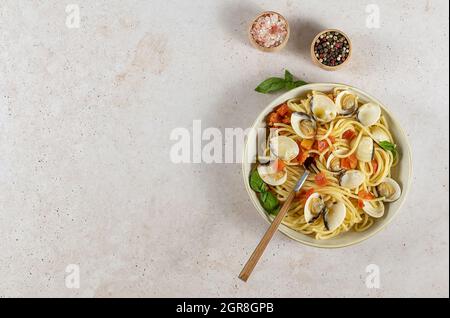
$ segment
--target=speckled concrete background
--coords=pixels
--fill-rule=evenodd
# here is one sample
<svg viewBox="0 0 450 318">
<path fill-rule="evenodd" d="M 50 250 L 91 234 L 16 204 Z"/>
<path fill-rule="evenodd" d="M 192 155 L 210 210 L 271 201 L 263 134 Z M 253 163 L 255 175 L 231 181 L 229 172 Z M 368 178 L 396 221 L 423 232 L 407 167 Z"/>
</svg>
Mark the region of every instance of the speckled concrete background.
<svg viewBox="0 0 450 318">
<path fill-rule="evenodd" d="M 330 297 L 449 296 L 449 189 L 448 0 L 392 1 L 317 1 L 200 1 L 0 0 L 0 296 L 128 296 L 245 296 Z M 177 127 L 191 127 L 193 119 L 201 119 L 204 127 L 248 127 L 259 112 L 274 97 L 255 94 L 252 90 L 260 80 L 282 72 L 285 67 L 309 82 L 335 81 L 356 85 L 383 100 L 399 118 L 410 138 L 415 166 L 413 187 L 406 204 L 394 223 L 376 237 L 360 245 L 340 250 L 318 250 L 302 246 L 277 234 L 249 284 L 244 284 L 236 279 L 241 267 L 267 227 L 253 208 L 244 190 L 239 165 L 176 165 L 169 162 L 170 132 Z M 336 73 L 327 73 L 312 65 L 308 55 L 309 43 L 317 31 L 329 27 L 344 29 L 354 41 L 355 53 L 351 65 Z M 245 29 L 250 18 L 264 9 L 278 10 L 288 18 L 293 28 L 292 40 L 284 51 L 273 55 L 258 52 L 247 43 Z M 66 6 L 69 2 L 78 4 L 81 11 L 80 29 L 66 28 Z M 365 284 L 366 268 L 370 263 L 380 266 L 381 289 L 368 289 Z M 380 7 L 381 24 L 379 30 L 366 28 L 366 6 L 370 2 Z M 67 264 L 78 264 L 80 269 L 80 289 L 70 289 L 64 284 Z"/>
</svg>

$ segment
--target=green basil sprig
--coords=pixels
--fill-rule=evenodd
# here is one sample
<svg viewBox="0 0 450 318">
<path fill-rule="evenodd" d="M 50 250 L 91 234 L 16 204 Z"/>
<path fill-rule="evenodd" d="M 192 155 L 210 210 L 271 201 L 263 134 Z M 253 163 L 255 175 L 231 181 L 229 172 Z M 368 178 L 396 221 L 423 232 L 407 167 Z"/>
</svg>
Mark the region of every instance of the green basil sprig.
<svg viewBox="0 0 450 318">
<path fill-rule="evenodd" d="M 276 215 L 280 208 L 280 204 L 278 200 L 269 190 L 267 186 L 261 178 L 257 170 L 258 169 L 254 169 L 250 176 L 250 186 L 252 190 L 259 194 L 259 199 L 264 209 L 270 214 Z"/>
<path fill-rule="evenodd" d="M 293 75 L 287 70 L 285 70 L 285 78 L 273 77 L 269 78 L 264 81 L 260 84 L 259 83 L 258 87 L 254 90 L 260 93 L 266 94 L 276 92 L 282 90 L 289 90 L 308 84 L 304 81 L 300 80 L 295 81 Z"/>
<path fill-rule="evenodd" d="M 260 196 L 260 200 L 265 210 L 270 214 L 276 215 L 278 213 L 280 205 L 278 199 L 270 192 L 262 192 Z"/>
<path fill-rule="evenodd" d="M 390 151 L 393 155 L 394 158 L 396 158 L 398 154 L 397 149 L 397 145 L 391 143 L 387 141 L 381 141 L 379 144 L 381 148 L 382 148 L 387 151 Z"/>
</svg>

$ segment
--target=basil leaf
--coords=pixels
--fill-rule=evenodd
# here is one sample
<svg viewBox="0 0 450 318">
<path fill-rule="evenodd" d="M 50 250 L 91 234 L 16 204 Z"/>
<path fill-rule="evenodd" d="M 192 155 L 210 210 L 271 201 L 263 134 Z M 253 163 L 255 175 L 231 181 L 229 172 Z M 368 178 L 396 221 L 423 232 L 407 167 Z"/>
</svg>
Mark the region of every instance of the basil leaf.
<svg viewBox="0 0 450 318">
<path fill-rule="evenodd" d="M 289 82 L 287 83 L 286 84 L 286 88 L 287 90 L 291 90 L 297 87 L 294 82 Z"/>
<path fill-rule="evenodd" d="M 303 86 L 308 84 L 307 82 L 300 80 L 294 82 L 295 87 L 298 87 Z"/>
<path fill-rule="evenodd" d="M 267 212 L 272 214 L 272 213 L 276 211 L 279 206 L 279 202 L 277 198 L 270 192 L 264 192 L 261 196 L 261 203 L 263 207 Z"/>
<path fill-rule="evenodd" d="M 285 74 L 284 78 L 272 77 L 266 80 L 259 85 L 255 90 L 257 92 L 266 94 L 274 92 L 285 89 L 290 90 L 308 84 L 304 81 L 300 80 L 294 82 L 294 75 L 287 70 L 285 70 Z"/>
<path fill-rule="evenodd" d="M 279 202 L 277 198 L 268 190 L 268 186 L 264 182 L 255 168 L 250 175 L 250 186 L 255 193 L 260 193 L 259 199 L 263 207 L 268 213 L 273 214 L 279 206 Z"/>
<path fill-rule="evenodd" d="M 278 91 L 285 88 L 286 84 L 286 83 L 285 79 L 273 77 L 268 79 L 263 82 L 255 89 L 257 92 L 265 94 L 273 92 Z"/>
<path fill-rule="evenodd" d="M 288 90 L 292 90 L 293 89 L 307 84 L 306 82 L 299 80 L 300 81 L 290 82 L 286 83 L 286 87 Z"/>
<path fill-rule="evenodd" d="M 254 169 L 251 174 L 250 177 L 250 186 L 252 190 L 258 193 L 260 193 L 266 191 L 267 187 L 263 180 L 261 178 L 257 170 L 258 169 Z"/>
<path fill-rule="evenodd" d="M 264 202 L 266 202 L 268 194 L 268 192 L 262 192 L 261 195 L 261 200 L 262 204 Z"/>
<path fill-rule="evenodd" d="M 383 141 L 379 143 L 380 147 L 387 151 L 390 151 L 393 155 L 395 159 L 397 156 L 397 145 L 391 143 L 387 141 Z"/>
<path fill-rule="evenodd" d="M 293 82 L 294 80 L 294 76 L 287 70 L 285 70 L 285 81 L 288 82 Z"/>
<path fill-rule="evenodd" d="M 261 184 L 259 188 L 260 192 L 263 193 L 261 192 L 266 192 L 268 188 L 266 184 L 264 182 L 262 183 Z"/>
<path fill-rule="evenodd" d="M 270 212 L 271 215 L 277 216 L 281 209 L 281 208 L 280 204 L 274 211 Z"/>
</svg>

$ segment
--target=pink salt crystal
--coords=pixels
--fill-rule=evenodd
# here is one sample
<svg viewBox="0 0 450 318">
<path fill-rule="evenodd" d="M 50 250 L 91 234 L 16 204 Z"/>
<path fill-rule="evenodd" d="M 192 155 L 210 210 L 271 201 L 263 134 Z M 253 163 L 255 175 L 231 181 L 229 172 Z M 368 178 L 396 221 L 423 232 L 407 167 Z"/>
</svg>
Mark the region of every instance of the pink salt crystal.
<svg viewBox="0 0 450 318">
<path fill-rule="evenodd" d="M 273 48 L 278 46 L 282 44 L 286 39 L 288 31 L 287 30 L 287 23 L 284 18 L 279 15 L 275 13 L 269 13 L 271 14 L 266 14 L 258 18 L 254 23 L 251 29 L 251 34 L 254 40 L 261 46 L 267 48 Z"/>
</svg>

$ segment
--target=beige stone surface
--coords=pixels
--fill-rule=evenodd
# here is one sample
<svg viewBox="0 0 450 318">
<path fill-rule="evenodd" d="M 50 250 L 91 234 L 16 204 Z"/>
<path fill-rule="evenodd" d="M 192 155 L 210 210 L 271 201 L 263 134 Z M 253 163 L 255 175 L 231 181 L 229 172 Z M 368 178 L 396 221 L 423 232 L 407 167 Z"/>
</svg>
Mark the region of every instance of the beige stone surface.
<svg viewBox="0 0 450 318">
<path fill-rule="evenodd" d="M 80 29 L 66 28 L 66 1 L 0 0 L 0 296 L 129 297 L 217 296 L 230 297 L 386 297 L 449 296 L 449 131 L 448 0 L 397 1 L 375 0 L 380 10 L 380 29 L 366 28 L 366 3 L 362 1 L 252 1 L 72 0 L 80 6 Z M 174 164 L 170 162 L 170 132 L 177 127 L 190 128 L 194 119 L 201 119 L 203 127 L 249 127 L 260 110 L 275 97 L 256 94 L 253 89 L 263 78 L 282 73 L 285 68 L 308 82 L 343 82 L 366 90 L 386 103 L 409 134 L 415 165 L 412 191 L 401 213 L 387 229 L 363 244 L 341 250 L 320 250 L 303 246 L 279 234 L 274 239 L 248 285 L 237 279 L 237 274 L 267 227 L 252 206 L 243 186 L 240 165 Z M 337 73 L 327 73 L 312 64 L 308 55 L 310 41 L 319 30 L 332 27 L 342 29 L 352 38 L 355 52 L 351 64 Z M 260 53 L 249 45 L 245 31 L 250 18 L 268 8 L 284 14 L 292 26 L 292 37 L 285 51 L 275 54 Z M 80 265 L 80 289 L 70 289 L 65 286 L 66 266 L 70 264 Z M 365 283 L 369 263 L 380 267 L 381 289 L 368 289 Z"/>
</svg>

